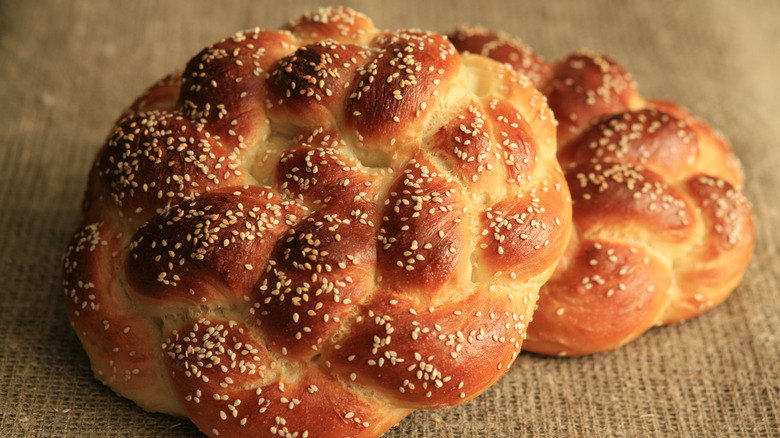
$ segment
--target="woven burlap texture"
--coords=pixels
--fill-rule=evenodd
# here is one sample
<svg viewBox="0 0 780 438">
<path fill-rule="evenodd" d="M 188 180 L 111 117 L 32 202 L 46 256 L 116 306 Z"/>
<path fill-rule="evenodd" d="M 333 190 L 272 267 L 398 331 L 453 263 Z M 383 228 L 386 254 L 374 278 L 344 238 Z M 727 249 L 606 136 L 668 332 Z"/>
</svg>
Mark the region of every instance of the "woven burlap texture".
<svg viewBox="0 0 780 438">
<path fill-rule="evenodd" d="M 780 218 L 780 80 L 780 5 L 775 1 L 595 1 L 583 2 L 479 0 L 437 1 L 408 0 L 380 2 L 354 0 L 341 3 L 368 14 L 378 27 L 448 30 L 462 23 L 479 24 L 521 37 L 549 60 L 584 47 L 608 53 L 633 73 L 644 96 L 677 101 L 724 132 L 743 161 L 747 177 L 746 189 L 757 217 L 757 246 L 743 282 L 724 304 L 700 317 L 676 326 L 654 329 L 638 340 L 611 353 L 573 359 L 521 355 L 507 375 L 477 399 L 453 409 L 414 413 L 386 437 L 431 437 L 780 436 L 780 301 L 777 297 L 780 266 L 775 228 Z M 275 28 L 304 11 L 328 4 L 320 1 L 151 2 L 99 2 L 82 0 L 65 2 L 0 2 L 0 437 L 198 436 L 198 430 L 185 420 L 145 412 L 93 379 L 86 357 L 68 323 L 62 302 L 60 263 L 64 249 L 78 221 L 81 198 L 92 159 L 121 110 L 151 82 L 182 65 L 203 46 L 247 27 Z"/>
</svg>

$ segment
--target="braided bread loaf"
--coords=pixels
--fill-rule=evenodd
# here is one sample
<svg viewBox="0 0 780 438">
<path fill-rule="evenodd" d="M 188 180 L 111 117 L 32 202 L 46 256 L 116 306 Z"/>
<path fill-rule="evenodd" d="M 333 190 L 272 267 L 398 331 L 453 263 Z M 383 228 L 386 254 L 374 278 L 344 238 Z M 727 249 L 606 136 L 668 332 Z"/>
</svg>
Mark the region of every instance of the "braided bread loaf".
<svg viewBox="0 0 780 438">
<path fill-rule="evenodd" d="M 294 21 L 281 31 L 248 30 L 203 49 L 179 72 L 167 76 L 138 98 L 118 121 L 93 164 L 83 209 L 83 219 L 65 255 L 64 282 L 65 300 L 70 319 L 101 381 L 146 409 L 187 417 L 210 436 L 378 436 L 416 408 L 430 409 L 455 405 L 473 398 L 503 375 L 519 352 L 542 284 L 549 278 L 571 235 L 571 199 L 555 154 L 555 126 L 546 100 L 521 74 L 486 57 L 458 53 L 445 36 L 419 31 L 380 32 L 367 17 L 346 9 L 323 9 Z"/>
<path fill-rule="evenodd" d="M 693 317 L 722 302 L 739 282 L 752 253 L 754 238 L 752 211 L 741 190 L 743 178 L 741 166 L 723 136 L 673 103 L 642 99 L 631 76 L 613 60 L 601 54 L 584 51 L 573 53 L 550 65 L 518 40 L 481 28 L 465 27 L 455 30 L 450 39 L 461 52 L 478 53 L 506 63 L 526 75 L 546 96 L 558 122 L 558 155 L 573 197 L 574 233 L 566 253 L 550 281 L 543 288 L 524 349 L 549 355 L 584 355 L 610 350 L 629 342 L 653 326 L 678 322 Z"/>
</svg>

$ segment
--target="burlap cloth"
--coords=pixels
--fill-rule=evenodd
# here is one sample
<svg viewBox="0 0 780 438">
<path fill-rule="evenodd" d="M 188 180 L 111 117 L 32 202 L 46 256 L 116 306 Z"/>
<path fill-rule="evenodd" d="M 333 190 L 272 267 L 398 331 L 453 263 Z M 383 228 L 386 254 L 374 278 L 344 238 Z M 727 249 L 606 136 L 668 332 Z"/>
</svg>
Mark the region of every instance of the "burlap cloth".
<svg viewBox="0 0 780 438">
<path fill-rule="evenodd" d="M 746 189 L 757 216 L 757 247 L 743 282 L 723 305 L 684 324 L 650 331 L 640 339 L 612 353 L 576 359 L 547 358 L 523 353 L 504 378 L 475 400 L 453 409 L 414 413 L 387 437 L 433 437 L 780 436 L 780 320 L 778 228 L 780 216 L 780 6 L 777 1 L 635 1 L 529 2 L 392 0 L 377 2 L 355 0 L 342 3 L 370 15 L 379 28 L 417 28 L 445 31 L 460 23 L 480 24 L 519 36 L 550 60 L 582 46 L 609 53 L 633 73 L 644 96 L 676 100 L 719 128 L 730 138 L 747 171 Z M 0 1 L 0 435 L 6 437 L 199 436 L 196 428 L 186 421 L 146 412 L 116 395 L 92 377 L 88 361 L 66 319 L 60 289 L 60 257 L 78 220 L 80 201 L 91 160 L 122 108 L 157 78 L 182 65 L 203 46 L 241 29 L 256 26 L 275 28 L 305 10 L 327 4 L 321 1 L 246 1 L 216 4 L 208 1 L 171 2 Z"/>
</svg>

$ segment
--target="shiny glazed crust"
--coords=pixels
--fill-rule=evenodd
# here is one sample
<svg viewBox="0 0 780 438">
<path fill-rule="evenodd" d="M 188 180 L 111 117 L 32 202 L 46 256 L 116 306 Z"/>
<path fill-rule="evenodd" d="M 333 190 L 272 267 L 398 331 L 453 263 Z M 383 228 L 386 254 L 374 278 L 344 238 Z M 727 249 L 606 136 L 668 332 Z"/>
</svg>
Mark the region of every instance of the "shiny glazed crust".
<svg viewBox="0 0 780 438">
<path fill-rule="evenodd" d="M 187 417 L 209 436 L 378 436 L 415 409 L 451 406 L 475 397 L 504 374 L 519 352 L 542 284 L 550 277 L 571 236 L 571 198 L 556 156 L 555 125 L 545 97 L 513 69 L 479 55 L 460 55 L 444 36 L 416 30 L 378 31 L 367 17 L 339 7 L 307 14 L 278 31 L 249 30 L 205 48 L 184 67 L 148 89 L 122 114 L 95 160 L 84 201 L 83 219 L 65 255 L 64 290 L 68 314 L 100 380 L 146 409 Z"/>
<path fill-rule="evenodd" d="M 558 155 L 573 197 L 574 232 L 569 247 L 550 281 L 544 287 L 523 349 L 550 355 L 584 355 L 612 350 L 636 338 L 653 326 L 674 323 L 693 317 L 721 303 L 738 284 L 750 258 L 754 242 L 753 215 L 742 190 L 743 175 L 739 161 L 722 135 L 672 102 L 643 100 L 630 74 L 607 55 L 585 51 L 572 53 L 557 62 L 548 63 L 517 39 L 482 28 L 461 27 L 449 36 L 458 50 L 492 57 L 528 76 L 547 97 L 558 123 Z"/>
</svg>

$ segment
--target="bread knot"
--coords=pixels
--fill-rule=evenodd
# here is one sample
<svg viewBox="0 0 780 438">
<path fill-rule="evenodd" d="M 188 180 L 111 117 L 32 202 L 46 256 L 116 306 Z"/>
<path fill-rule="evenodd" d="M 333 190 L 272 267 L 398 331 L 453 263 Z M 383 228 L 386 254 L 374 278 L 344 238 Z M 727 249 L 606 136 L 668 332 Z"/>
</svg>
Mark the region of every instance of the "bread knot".
<svg viewBox="0 0 780 438">
<path fill-rule="evenodd" d="M 612 350 L 634 339 L 653 326 L 678 322 L 702 313 L 723 301 L 739 282 L 751 256 L 754 240 L 753 214 L 742 190 L 743 176 L 740 164 L 723 135 L 672 102 L 644 100 L 629 72 L 605 54 L 580 50 L 550 64 L 517 39 L 482 28 L 460 27 L 449 36 L 459 51 L 486 54 L 527 76 L 546 95 L 557 120 L 558 155 L 573 197 L 574 232 L 567 250 L 551 280 L 544 285 L 524 349 L 549 355 L 583 355 Z"/>
<path fill-rule="evenodd" d="M 451 406 L 472 399 L 503 375 L 520 351 L 541 285 L 550 277 L 571 236 L 571 197 L 557 159 L 554 119 L 545 98 L 522 74 L 480 55 L 460 54 L 444 35 L 417 30 L 379 31 L 366 16 L 338 7 L 307 14 L 277 30 L 248 29 L 203 49 L 182 68 L 155 83 L 124 111 L 98 154 L 89 179 L 82 221 L 65 256 L 64 291 L 69 316 L 100 380 L 146 409 L 189 418 L 209 436 L 378 436 L 415 409 Z"/>
</svg>

